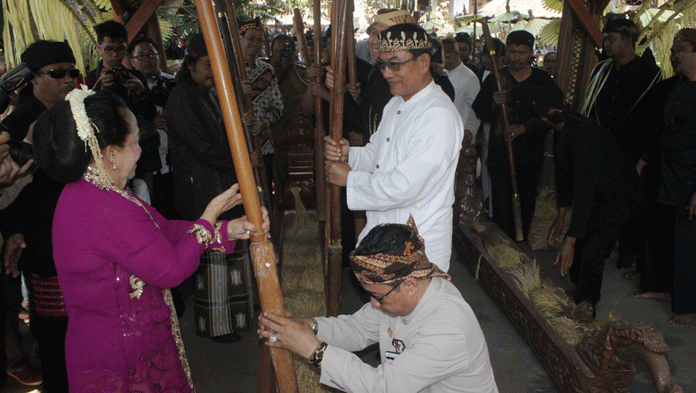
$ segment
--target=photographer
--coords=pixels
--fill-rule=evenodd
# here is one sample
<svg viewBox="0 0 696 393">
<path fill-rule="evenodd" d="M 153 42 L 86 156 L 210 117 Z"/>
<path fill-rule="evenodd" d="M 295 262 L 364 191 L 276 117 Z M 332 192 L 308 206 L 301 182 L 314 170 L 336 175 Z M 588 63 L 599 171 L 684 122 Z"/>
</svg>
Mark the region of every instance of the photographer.
<svg viewBox="0 0 696 393">
<path fill-rule="evenodd" d="M 164 111 L 170 93 L 176 85 L 175 76 L 162 72 L 159 66 L 160 55 L 157 50 L 155 42 L 150 38 L 141 36 L 133 40 L 128 47 L 128 52 L 130 63 L 133 69 L 141 72 L 144 76 L 152 99 L 156 106 L 157 114 L 152 122 L 159 135 L 159 156 L 161 164 L 161 169 L 153 173 L 153 186 L 151 190 L 153 206 L 168 219 L 174 219 L 178 217 L 175 211 L 173 193 L 173 179 L 170 166 L 167 126 L 167 121 Z"/>
<path fill-rule="evenodd" d="M 33 181 L 24 188 L 15 201 L 2 211 L 2 229 L 7 241 L 3 255 L 5 264 L 15 278 L 21 270 L 30 289 L 31 312 L 31 333 L 41 348 L 44 389 L 48 392 L 67 392 L 67 378 L 63 345 L 67 323 L 67 315 L 63 306 L 62 293 L 57 283 L 52 247 L 51 226 L 56 203 L 64 185 L 49 178 L 42 170 L 33 173 Z M 79 72 L 75 67 L 75 58 L 69 45 L 64 42 L 37 41 L 28 47 L 20 58 L 35 75 L 27 86 L 31 92 L 1 124 L 9 130 L 15 143 L 23 140 L 32 141 L 31 125 L 45 111 L 65 100 L 66 95 L 74 89 Z M 27 363 L 28 355 L 23 351 L 8 351 L 8 374 L 24 385 L 35 385 L 42 380 L 41 374 Z M 7 312 L 15 315 L 11 322 L 16 323 L 21 300 L 19 295 L 12 303 Z M 12 289 L 19 290 L 19 284 L 8 277 Z"/>
<path fill-rule="evenodd" d="M 114 21 L 108 21 L 95 26 L 98 42 L 97 50 L 103 58 L 97 68 L 87 73 L 86 81 L 90 88 L 108 90 L 120 96 L 126 103 L 136 116 L 140 115 L 148 121 L 154 120 L 156 113 L 155 106 L 146 87 L 147 83 L 145 77 L 140 71 L 127 69 L 122 64 L 127 51 L 127 29 L 121 24 Z"/>
<path fill-rule="evenodd" d="M 297 55 L 295 43 L 292 37 L 285 35 L 278 35 L 272 40 L 271 47 L 270 63 L 273 67 L 278 78 L 278 82 L 283 102 L 283 111 L 277 123 L 272 126 L 271 133 L 275 145 L 274 174 L 276 192 L 274 197 L 278 200 L 282 199 L 283 190 L 287 183 L 288 153 L 288 143 L 299 135 L 312 135 L 312 126 L 309 118 L 314 110 L 314 97 L 308 87 L 310 79 L 307 69 L 301 65 L 297 64 Z"/>
<path fill-rule="evenodd" d="M 153 123 L 157 114 L 157 110 L 147 87 L 146 77 L 138 70 L 125 68 L 123 64 L 127 51 L 127 41 L 128 35 L 125 26 L 115 21 L 107 21 L 94 27 L 99 44 L 97 48 L 103 59 L 96 68 L 87 74 L 87 84 L 91 88 L 111 91 L 121 97 L 136 117 L 140 133 L 139 144 L 142 149 L 142 154 L 137 163 L 136 177 L 133 181 L 133 189 L 139 197 L 151 203 L 152 177 L 153 172 L 160 170 L 162 165 L 159 156 L 159 135 Z"/>
</svg>

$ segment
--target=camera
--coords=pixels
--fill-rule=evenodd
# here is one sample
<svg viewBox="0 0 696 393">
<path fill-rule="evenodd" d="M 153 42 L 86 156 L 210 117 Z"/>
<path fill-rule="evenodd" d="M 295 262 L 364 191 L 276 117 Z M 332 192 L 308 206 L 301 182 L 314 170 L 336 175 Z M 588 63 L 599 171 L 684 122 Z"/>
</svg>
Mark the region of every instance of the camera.
<svg viewBox="0 0 696 393">
<path fill-rule="evenodd" d="M 115 66 L 110 70 L 105 73 L 109 74 L 113 74 L 114 80 L 114 82 L 118 84 L 123 85 L 128 81 L 129 77 L 129 73 L 128 69 L 121 65 L 117 65 L 119 66 Z"/>
<path fill-rule="evenodd" d="M 7 143 L 9 147 L 9 153 L 13 160 L 21 167 L 25 165 L 29 160 L 34 159 L 33 147 L 30 143 L 23 141 L 13 140 L 9 140 Z M 30 169 L 33 170 L 36 165 L 36 160 Z"/>
<path fill-rule="evenodd" d="M 282 53 L 283 58 L 288 61 L 292 61 L 294 57 L 294 54 L 290 43 L 286 42 L 283 46 Z"/>
<path fill-rule="evenodd" d="M 167 78 L 162 76 L 158 76 L 155 83 L 150 90 L 150 95 L 156 106 L 165 107 L 170 93 L 176 85 L 176 80 Z"/>
</svg>

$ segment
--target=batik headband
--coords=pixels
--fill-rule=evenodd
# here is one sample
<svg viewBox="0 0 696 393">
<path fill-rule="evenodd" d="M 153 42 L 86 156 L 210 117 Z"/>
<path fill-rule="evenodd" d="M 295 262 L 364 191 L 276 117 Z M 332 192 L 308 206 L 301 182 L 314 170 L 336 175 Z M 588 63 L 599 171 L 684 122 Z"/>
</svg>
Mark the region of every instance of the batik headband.
<svg viewBox="0 0 696 393">
<path fill-rule="evenodd" d="M 436 277 L 442 277 L 449 280 L 450 276 L 429 261 L 425 253 L 424 241 L 418 233 L 413 217 L 410 215 L 407 225 L 411 230 L 411 235 L 404 245 L 394 250 L 388 252 L 370 255 L 355 255 L 355 251 L 352 251 L 349 257 L 351 267 L 359 281 L 366 284 L 389 284 L 410 277 L 418 279 Z"/>
<path fill-rule="evenodd" d="M 240 25 L 239 30 L 240 28 L 240 34 L 242 34 L 246 31 L 249 30 L 258 30 L 265 33 L 265 29 L 259 18 L 258 18 L 251 20 Z"/>
</svg>

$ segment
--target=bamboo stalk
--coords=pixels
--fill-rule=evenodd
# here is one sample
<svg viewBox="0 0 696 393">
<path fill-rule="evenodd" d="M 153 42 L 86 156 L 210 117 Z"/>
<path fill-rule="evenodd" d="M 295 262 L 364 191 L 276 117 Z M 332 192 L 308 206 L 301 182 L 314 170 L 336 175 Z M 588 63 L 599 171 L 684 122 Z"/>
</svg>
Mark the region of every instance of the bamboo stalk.
<svg viewBox="0 0 696 393">
<path fill-rule="evenodd" d="M 301 12 L 299 8 L 294 8 L 294 16 L 293 20 L 296 33 L 296 37 L 299 49 L 305 63 L 305 64 L 309 65 L 309 51 L 307 45 L 306 38 L 304 34 L 304 24 Z"/>
<path fill-rule="evenodd" d="M 520 241 L 524 240 L 521 212 L 521 205 L 518 187 L 512 142 L 512 138 L 504 131 L 510 126 L 507 108 L 507 104 L 501 104 L 501 111 L 502 115 L 504 136 L 507 148 L 512 189 L 513 193 L 512 201 L 516 240 Z M 496 58 L 495 46 L 491 37 L 488 25 L 488 20 L 484 19 L 481 24 L 485 41 L 491 57 L 493 71 L 496 79 L 498 90 L 504 91 Z"/>
<path fill-rule="evenodd" d="M 212 1 L 208 0 L 199 0 L 196 4 L 201 23 L 201 27 L 208 50 L 223 117 L 239 183 L 247 219 L 260 229 L 264 223 L 259 198 L 253 176 L 248 151 L 244 139 L 240 112 L 236 102 L 235 94 L 221 41 L 221 34 L 216 22 Z M 285 315 L 278 278 L 273 246 L 261 230 L 251 235 L 250 252 L 259 289 L 259 296 L 263 311 L 271 312 L 280 315 Z M 297 382 L 290 351 L 278 348 L 271 348 L 270 353 L 276 373 L 280 393 L 298 393 Z"/>
<path fill-rule="evenodd" d="M 324 160 L 324 138 L 326 134 L 323 123 L 323 116 L 322 101 L 320 97 L 315 97 L 315 126 L 314 130 L 315 158 L 315 172 L 317 200 L 317 215 L 320 222 L 326 222 L 326 185 Z M 313 7 L 314 29 L 314 62 L 321 67 L 321 0 L 314 0 Z M 318 84 L 322 83 L 321 76 L 317 76 L 314 81 Z"/>
<path fill-rule="evenodd" d="M 239 82 L 247 79 L 246 68 L 240 43 L 241 39 L 236 20 L 236 14 L 232 0 L 224 0 L 222 4 L 225 10 L 222 16 L 226 22 L 230 38 L 230 46 L 233 62 L 229 62 L 230 67 L 235 63 Z M 257 152 L 259 161 L 258 166 L 252 168 L 257 186 L 257 190 L 261 195 L 265 206 L 271 209 L 271 189 L 267 190 L 268 182 L 262 155 L 261 148 L 258 136 L 252 133 L 250 127 L 244 125 L 244 133 L 247 146 L 250 152 Z M 249 94 L 244 94 L 243 100 L 240 104 L 242 113 L 245 113 L 253 109 L 253 97 Z M 273 230 L 272 233 L 277 233 Z"/>
<path fill-rule="evenodd" d="M 345 90 L 347 50 L 346 46 L 348 35 L 347 31 L 349 27 L 348 18 L 351 18 L 349 0 L 343 0 L 338 3 L 338 7 L 335 17 L 336 23 L 332 25 L 332 34 L 334 38 L 332 42 L 333 55 L 332 60 L 332 66 L 334 70 L 334 85 L 331 93 L 330 134 L 331 138 L 338 143 L 342 140 L 343 118 L 343 102 Z M 328 291 L 327 314 L 334 317 L 340 312 L 341 294 L 341 278 L 342 256 L 341 233 L 341 186 L 331 185 L 330 192 L 330 236 L 329 240 Z"/>
</svg>

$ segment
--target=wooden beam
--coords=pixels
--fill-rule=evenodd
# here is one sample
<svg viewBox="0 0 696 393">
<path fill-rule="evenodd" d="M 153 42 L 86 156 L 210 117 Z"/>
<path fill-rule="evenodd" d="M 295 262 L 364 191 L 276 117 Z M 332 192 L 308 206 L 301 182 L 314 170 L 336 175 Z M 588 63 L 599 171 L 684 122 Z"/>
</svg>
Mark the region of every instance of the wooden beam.
<svg viewBox="0 0 696 393">
<path fill-rule="evenodd" d="M 126 28 L 128 32 L 128 41 L 130 42 L 146 24 L 149 19 L 153 16 L 157 8 L 162 2 L 164 0 L 144 0 L 142 4 L 128 21 L 126 25 Z"/>
<path fill-rule="evenodd" d="M 588 34 L 597 48 L 601 48 L 603 41 L 603 35 L 599 28 L 599 19 L 598 15 L 592 16 L 590 12 L 582 2 L 581 0 L 566 0 L 566 2 L 570 7 L 574 14 Z"/>
</svg>

